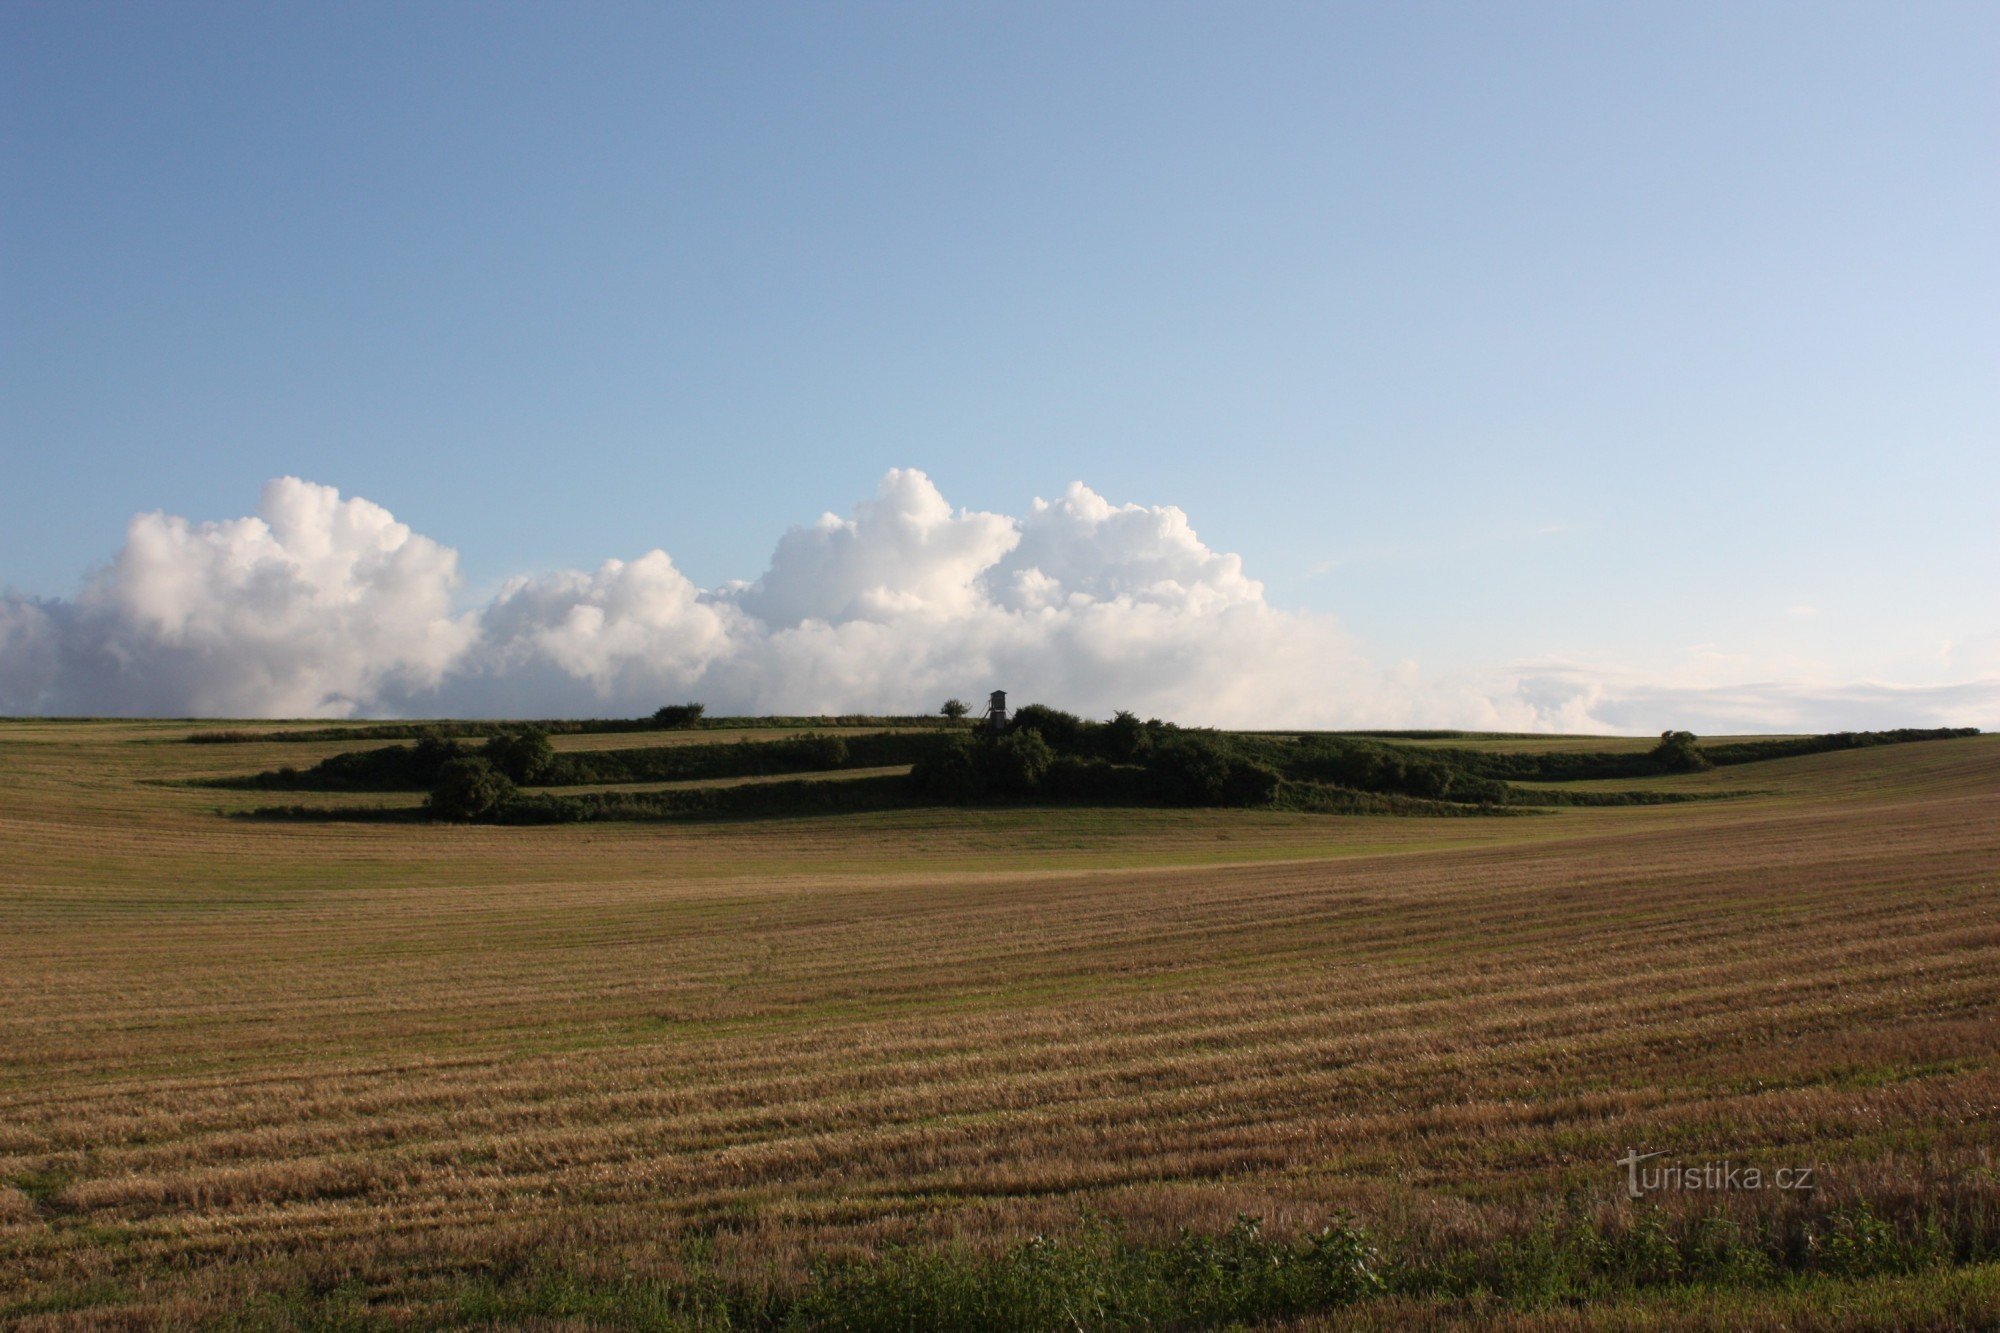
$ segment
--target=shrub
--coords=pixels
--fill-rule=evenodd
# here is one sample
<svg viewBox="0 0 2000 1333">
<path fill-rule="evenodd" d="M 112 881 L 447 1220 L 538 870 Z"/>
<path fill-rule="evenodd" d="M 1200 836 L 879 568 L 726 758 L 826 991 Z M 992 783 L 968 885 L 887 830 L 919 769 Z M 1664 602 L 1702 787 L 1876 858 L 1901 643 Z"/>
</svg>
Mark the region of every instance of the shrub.
<svg viewBox="0 0 2000 1333">
<path fill-rule="evenodd" d="M 1454 759 L 1441 759 L 1374 743 L 1339 737 L 1311 737 L 1297 742 L 1281 760 L 1283 775 L 1296 780 L 1329 783 L 1359 791 L 1402 794 L 1423 799 L 1482 804 L 1506 804 L 1511 794 L 1505 783 L 1459 766 Z M 1466 752 L 1450 751 L 1451 757 Z"/>
<path fill-rule="evenodd" d="M 1120 710 L 1101 730 L 1099 741 L 1103 757 L 1117 763 L 1130 763 L 1140 761 L 1153 744 L 1153 732 L 1131 712 Z"/>
<path fill-rule="evenodd" d="M 1020 796 L 1033 795 L 1054 760 L 1054 752 L 1039 733 L 1032 731 L 1015 731 L 979 746 L 977 752 L 978 769 L 986 789 L 994 794 Z"/>
<path fill-rule="evenodd" d="M 1663 732 L 1659 742 L 1648 754 L 1658 771 L 1671 773 L 1702 771 L 1712 767 L 1711 760 L 1700 750 L 1693 732 L 1671 730 Z"/>
<path fill-rule="evenodd" d="M 1040 784 L 1041 794 L 1053 800 L 1091 804 L 1125 804 L 1142 802 L 1147 795 L 1144 770 L 1135 766 L 1113 764 L 1101 759 L 1059 754 L 1050 765 Z"/>
<path fill-rule="evenodd" d="M 226 784 L 268 788 L 346 791 L 363 790 L 427 790 L 435 784 L 442 766 L 463 753 L 453 740 L 430 735 L 414 745 L 397 745 L 335 754 L 302 771 L 289 765 L 248 779 L 226 780 Z"/>
<path fill-rule="evenodd" d="M 1281 781 L 1280 773 L 1270 767 L 1253 762 L 1235 761 L 1230 764 L 1224 784 L 1224 805 L 1251 807 L 1269 805 L 1274 801 Z"/>
<path fill-rule="evenodd" d="M 694 727 L 701 719 L 705 711 L 705 705 L 698 703 L 662 706 L 652 716 L 653 724 L 662 729 L 688 729 Z"/>
<path fill-rule="evenodd" d="M 429 781 L 434 781 L 444 765 L 463 754 L 456 741 L 434 729 L 419 739 L 411 750 L 411 768 L 414 773 Z"/>
<path fill-rule="evenodd" d="M 433 817 L 466 823 L 493 815 L 515 795 L 514 785 L 492 763 L 478 756 L 464 756 L 450 760 L 442 766 L 430 797 L 429 808 Z"/>
<path fill-rule="evenodd" d="M 822 733 L 807 733 L 789 741 L 786 752 L 787 756 L 796 767 L 795 771 L 815 771 L 841 768 L 848 765 L 850 758 L 850 748 L 846 740 L 840 737 Z"/>
<path fill-rule="evenodd" d="M 1046 742 L 1035 732 L 1013 732 L 997 738 L 986 735 L 957 737 L 928 751 L 913 764 L 910 778 L 918 791 L 933 799 L 960 804 L 990 797 L 1018 797 L 1036 794 L 1056 758 Z"/>
<path fill-rule="evenodd" d="M 533 727 L 516 732 L 506 733 L 490 737 L 482 748 L 483 757 L 515 784 L 533 784 L 548 773 L 555 760 L 555 750 L 546 733 Z"/>
<path fill-rule="evenodd" d="M 933 799 L 956 804 L 974 801 L 984 794 L 985 786 L 975 755 L 974 743 L 969 739 L 963 738 L 920 757 L 912 766 L 910 778 L 917 791 Z"/>
<path fill-rule="evenodd" d="M 1030 704 L 1017 709 L 1012 720 L 1012 731 L 1035 733 L 1055 751 L 1074 754 L 1083 748 L 1087 732 L 1092 726 L 1077 715 L 1038 704 Z"/>
<path fill-rule="evenodd" d="M 1223 804 L 1229 780 L 1230 760 L 1217 745 L 1205 740 L 1184 735 L 1156 748 L 1147 765 L 1155 792 L 1164 801 L 1176 805 L 1203 806 Z"/>
<path fill-rule="evenodd" d="M 1192 806 L 1250 806 L 1271 804 L 1277 795 L 1282 775 L 1274 767 L 1234 752 L 1229 742 L 1211 733 L 1179 733 L 1153 745 L 1145 767 L 1153 797 L 1170 804 Z"/>
<path fill-rule="evenodd" d="M 507 801 L 493 817 L 503 824 L 618 820 L 773 818 L 903 808 L 911 804 L 905 777 L 879 776 L 854 779 L 797 779 L 733 786 L 709 786 L 651 791 L 611 791 L 564 796 L 540 793 Z"/>
</svg>

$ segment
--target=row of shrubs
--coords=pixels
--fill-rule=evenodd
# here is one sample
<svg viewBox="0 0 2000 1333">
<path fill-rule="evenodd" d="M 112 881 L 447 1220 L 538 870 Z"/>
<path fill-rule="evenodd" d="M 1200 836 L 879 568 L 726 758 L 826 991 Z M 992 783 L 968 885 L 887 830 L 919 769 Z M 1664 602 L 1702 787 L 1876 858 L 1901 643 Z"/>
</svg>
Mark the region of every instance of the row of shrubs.
<svg viewBox="0 0 2000 1333">
<path fill-rule="evenodd" d="M 1052 710 L 1029 708 L 1005 734 L 880 733 L 851 738 L 811 735 L 770 742 L 555 755 L 545 738 L 529 731 L 494 737 L 476 754 L 436 740 L 364 754 L 371 779 L 388 772 L 414 786 L 429 766 L 430 811 L 440 819 L 533 823 L 696 815 L 719 816 L 833 811 L 922 801 L 964 804 L 1006 799 L 1067 804 L 1273 807 L 1322 812 L 1460 813 L 1507 804 L 1505 784 L 1460 781 L 1445 766 L 1364 743 L 1321 738 L 1295 743 L 1180 729 L 1164 723 L 1089 723 Z M 811 780 L 669 791 L 523 795 L 518 787 L 603 782 L 720 778 L 891 765 L 912 763 L 909 779 Z M 1126 763 L 1103 757 L 1106 752 L 1132 756 Z M 1060 752 L 1050 736 L 1073 748 Z"/>
<path fill-rule="evenodd" d="M 643 792 L 523 793 L 504 765 L 483 753 L 458 755 L 441 765 L 427 808 L 432 817 L 450 820 L 530 824 L 683 817 L 740 817 L 832 813 L 935 803 L 969 804 L 1011 799 L 1056 804 L 1274 807 L 1312 813 L 1439 814 L 1528 813 L 1497 801 L 1472 804 L 1390 792 L 1365 791 L 1309 779 L 1288 780 L 1275 769 L 1233 753 L 1223 739 L 1205 733 L 1182 733 L 1149 749 L 1140 764 L 1115 764 L 1100 758 L 1057 754 L 1037 732 L 1013 731 L 1000 736 L 960 737 L 932 746 L 917 759 L 908 778 L 809 779 Z M 815 762 L 831 768 L 834 755 L 822 754 Z"/>
<path fill-rule="evenodd" d="M 1813 736 L 1706 745 L 1702 751 L 1713 765 L 1720 766 L 1852 749 L 1944 739 L 1964 738 L 1981 734 L 1978 727 L 1958 728 L 1900 729 L 1866 732 L 1839 732 Z"/>
<path fill-rule="evenodd" d="M 1277 771 L 1231 753 L 1216 737 L 1181 732 L 1147 744 L 1134 761 L 1118 762 L 1087 752 L 1058 752 L 1044 732 L 1018 725 L 1006 734 L 956 737 L 915 762 L 910 776 L 914 789 L 931 800 L 963 804 L 995 799 L 1033 799 L 1082 804 L 1161 804 L 1187 806 L 1252 806 L 1272 804 L 1281 779 Z"/>
<path fill-rule="evenodd" d="M 1103 724 L 1037 704 L 1019 709 L 1008 732 L 959 735 L 918 760 L 911 776 L 920 792 L 931 799 L 959 803 L 998 799 L 1031 799 L 1072 802 L 1358 810 L 1376 805 L 1407 813 L 1443 809 L 1651 804 L 1700 799 L 1702 794 L 1683 792 L 1555 792 L 1512 787 L 1512 781 L 1560 782 L 1594 778 L 1655 777 L 1792 755 L 1977 734 L 1974 728 L 1851 733 L 1703 747 L 1693 732 L 1668 730 L 1651 749 L 1638 753 L 1556 752 L 1495 752 L 1448 747 L 1416 749 L 1354 734 L 1280 735 L 1189 730 L 1122 712 Z M 1356 793 L 1388 798 L 1385 802 L 1357 801 Z"/>
<path fill-rule="evenodd" d="M 1279 805 L 1294 809 L 1412 812 L 1421 807 L 1490 807 L 1508 804 L 1513 794 L 1504 783 L 1463 773 L 1415 751 L 1339 736 L 1275 737 L 1187 729 L 1122 713 L 1102 724 L 1037 704 L 1022 708 L 1005 734 L 985 732 L 953 738 L 915 763 L 911 781 L 927 798 L 959 804 L 998 799 L 1030 799 L 1069 803 L 1255 807 Z M 1356 800 L 1358 793 L 1394 799 L 1373 802 Z"/>
<path fill-rule="evenodd" d="M 1026 801 L 1072 804 L 1273 807 L 1312 812 L 1428 814 L 1517 813 L 1558 805 L 1646 804 L 1699 798 L 1696 793 L 1580 793 L 1515 788 L 1491 770 L 1531 780 L 1686 772 L 1709 766 L 1713 758 L 1688 731 L 1668 732 L 1645 754 L 1510 754 L 1448 748 L 1420 750 L 1348 735 L 1231 734 L 1189 729 L 1123 712 L 1101 724 L 1039 704 L 1021 708 L 1008 730 L 875 732 L 842 737 L 817 732 L 778 740 L 559 753 L 538 728 L 492 734 L 476 752 L 447 737 L 427 736 L 415 744 L 343 753 L 306 770 L 283 769 L 228 783 L 258 787 L 324 790 L 429 790 L 435 818 L 530 823 L 701 815 L 723 817 L 881 807 L 892 789 L 903 794 L 892 803 Z M 909 780 L 890 779 L 873 785 L 809 780 L 742 787 L 572 797 L 523 795 L 518 788 L 735 779 L 911 764 Z M 1968 729 L 1834 735 L 1716 747 L 1726 762 L 1972 734 Z"/>
<path fill-rule="evenodd" d="M 1843 733 L 1702 745 L 1690 731 L 1666 731 L 1657 744 L 1645 752 L 1525 752 L 1446 747 L 1427 749 L 1424 754 L 1466 774 L 1501 781 L 1562 782 L 1584 780 L 1644 778 L 1855 748 L 1979 735 L 1977 728 L 1935 728 Z"/>
<path fill-rule="evenodd" d="M 847 736 L 813 733 L 773 740 L 674 745 L 557 753 L 545 732 L 537 728 L 520 728 L 491 735 L 475 750 L 447 737 L 427 736 L 416 743 L 340 753 L 306 769 L 286 767 L 245 778 L 215 780 L 214 784 L 272 790 L 372 791 L 427 790 L 435 786 L 444 765 L 476 754 L 517 785 L 568 786 L 633 782 L 697 781 L 909 764 L 948 741 L 946 732 L 864 732 Z"/>
<path fill-rule="evenodd" d="M 740 818 L 845 813 L 906 807 L 914 803 L 910 784 L 899 775 L 832 779 L 800 779 L 650 791 L 617 791 L 570 794 L 521 791 L 505 774 L 481 756 L 469 755 L 447 762 L 432 790 L 426 810 L 433 819 L 524 825 L 674 818 Z"/>
</svg>

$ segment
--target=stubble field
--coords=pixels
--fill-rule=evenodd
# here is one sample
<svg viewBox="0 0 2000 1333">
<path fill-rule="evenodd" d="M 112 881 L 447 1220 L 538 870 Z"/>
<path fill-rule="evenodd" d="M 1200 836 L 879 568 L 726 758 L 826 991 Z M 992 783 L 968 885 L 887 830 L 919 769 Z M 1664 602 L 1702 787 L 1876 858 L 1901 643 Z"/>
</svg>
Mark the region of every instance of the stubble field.
<svg viewBox="0 0 2000 1333">
<path fill-rule="evenodd" d="M 971 1268 L 1040 1235 L 1158 1246 L 1250 1216 L 1280 1239 L 1336 1223 L 1368 1238 L 1372 1284 L 1352 1302 L 1286 1318 L 1386 1326 L 1405 1322 L 1959 1324 L 2000 1321 L 2000 739 L 1983 736 L 1747 764 L 1647 785 L 1738 793 L 1730 800 L 1487 819 L 1339 817 L 1236 810 L 916 810 L 826 818 L 514 828 L 230 819 L 264 798 L 180 783 L 324 757 L 342 744 L 182 745 L 192 724 L 0 722 L 0 1319 L 24 1326 L 377 1325 L 895 1322 L 894 1303 L 811 1304 L 839 1280 L 934 1253 Z M 1812 1191 L 1663 1189 L 1629 1201 L 1617 1159 L 1633 1148 L 1666 1162 L 1812 1169 Z"/>
</svg>

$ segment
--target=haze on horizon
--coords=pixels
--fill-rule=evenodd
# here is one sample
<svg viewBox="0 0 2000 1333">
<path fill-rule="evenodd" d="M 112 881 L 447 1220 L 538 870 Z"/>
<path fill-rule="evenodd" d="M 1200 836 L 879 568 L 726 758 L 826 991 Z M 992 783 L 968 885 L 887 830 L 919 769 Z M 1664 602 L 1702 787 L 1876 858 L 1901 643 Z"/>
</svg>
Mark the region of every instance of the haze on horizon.
<svg viewBox="0 0 2000 1333">
<path fill-rule="evenodd" d="M 1647 731 L 2000 724 L 2000 252 L 1999 13 L 1988 6 L 1285 7 L 999 6 L 716 9 L 343 6 L 327 13 L 212 4 L 10 8 L 0 19 L 0 452 L 0 713 L 271 715 L 631 713 L 690 696 L 727 711 L 912 710 L 994 686 L 1091 713 L 1124 707 L 1198 723 Z"/>
</svg>

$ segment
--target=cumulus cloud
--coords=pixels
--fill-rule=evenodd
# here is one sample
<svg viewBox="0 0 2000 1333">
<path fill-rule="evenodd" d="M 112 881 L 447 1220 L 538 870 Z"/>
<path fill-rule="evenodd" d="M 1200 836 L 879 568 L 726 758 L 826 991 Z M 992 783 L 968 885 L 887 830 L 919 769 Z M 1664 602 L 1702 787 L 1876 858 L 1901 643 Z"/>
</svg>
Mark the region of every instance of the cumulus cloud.
<svg viewBox="0 0 2000 1333">
<path fill-rule="evenodd" d="M 422 713 L 644 713 L 663 700 L 697 696 L 719 711 L 910 711 L 997 685 L 1095 713 L 1128 706 L 1171 716 L 1233 722 L 1312 712 L 1333 677 L 1367 668 L 1332 620 L 1275 611 L 1233 557 L 1206 548 L 1178 509 L 1114 506 L 1079 484 L 1054 503 L 1038 501 L 1026 519 L 952 508 L 924 473 L 899 468 L 846 518 L 831 514 L 784 534 L 759 578 L 706 591 L 694 587 L 660 551 L 595 571 L 515 581 L 478 614 L 478 637 L 451 674 L 434 687 L 385 700 L 398 711 Z"/>
<path fill-rule="evenodd" d="M 366 709 L 388 689 L 429 687 L 464 654 L 477 629 L 471 618 L 454 612 L 457 554 L 397 522 L 386 509 L 360 498 L 342 500 L 334 489 L 284 477 L 264 487 L 257 516 L 197 525 L 157 512 L 134 517 L 119 555 L 71 602 L 42 603 L 7 598 L 0 606 L 0 705 L 12 712 L 91 712 L 150 715 L 343 716 Z"/>
<path fill-rule="evenodd" d="M 789 629 L 811 621 L 834 624 L 858 621 L 881 623 L 910 617 L 949 618 L 975 613 L 983 602 L 979 579 L 1021 539 L 1016 523 L 1002 515 L 954 510 L 921 471 L 895 468 L 885 476 L 875 497 L 859 504 L 852 520 L 826 512 L 813 526 L 791 530 L 780 540 L 769 570 L 754 583 L 730 594 L 739 605 L 774 629 Z"/>
<path fill-rule="evenodd" d="M 1079 482 L 1020 517 L 955 509 L 921 471 L 895 470 L 847 517 L 830 514 L 785 534 L 757 579 L 700 589 L 660 550 L 582 570 L 511 580 L 485 606 L 460 607 L 455 552 L 401 525 L 381 506 L 291 477 L 267 485 L 255 517 L 197 525 L 159 513 L 135 517 L 119 555 L 71 601 L 0 598 L 0 712 L 229 716 L 636 715 L 690 697 L 720 712 L 918 711 L 995 686 L 1101 717 L 1118 708 L 1201 723 L 1276 726 L 1450 726 L 1499 730 L 1650 731 L 1673 725 L 1713 731 L 1937 723 L 2000 717 L 2000 681 L 1915 690 L 1879 685 L 1738 684 L 1690 672 L 1651 677 L 1602 665 L 1544 661 L 1444 679 L 1425 678 L 1412 664 L 1377 667 L 1330 617 L 1276 609 L 1236 556 L 1209 548 L 1178 507 L 1112 503 Z"/>
</svg>

